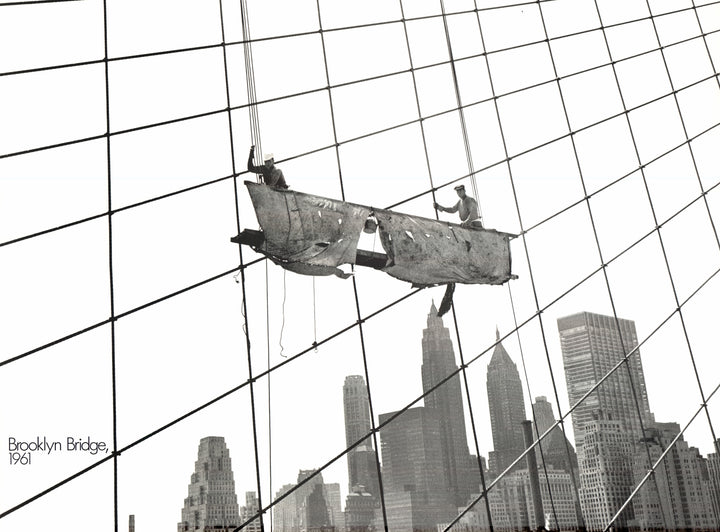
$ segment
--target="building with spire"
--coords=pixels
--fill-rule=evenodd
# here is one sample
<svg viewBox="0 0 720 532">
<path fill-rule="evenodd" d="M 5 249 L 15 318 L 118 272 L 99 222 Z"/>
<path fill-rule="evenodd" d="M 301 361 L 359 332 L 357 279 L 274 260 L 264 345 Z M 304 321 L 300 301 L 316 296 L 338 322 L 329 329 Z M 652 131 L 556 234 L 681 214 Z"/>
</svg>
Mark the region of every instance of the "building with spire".
<svg viewBox="0 0 720 532">
<path fill-rule="evenodd" d="M 343 396 L 346 442 L 347 447 L 351 447 L 363 438 L 362 442 L 347 453 L 348 475 L 348 491 L 345 514 L 348 529 L 354 532 L 359 532 L 368 529 L 374 518 L 375 509 L 380 503 L 380 493 L 377 456 L 371 436 L 364 437 L 371 433 L 372 426 L 370 414 L 369 401 L 365 379 L 359 375 L 346 376 L 343 388 Z"/>
<path fill-rule="evenodd" d="M 202 532 L 212 530 L 218 532 L 224 530 L 232 530 L 241 524 L 234 482 L 230 456 L 223 437 L 212 436 L 201 439 L 198 451 L 198 456 L 188 489 L 188 495 L 185 499 L 181 514 L 181 520 L 178 524 L 178 532 L 182 532 L 198 530 Z"/>
<path fill-rule="evenodd" d="M 574 478 L 578 480 L 578 464 L 576 452 L 558 424 L 541 442 L 537 449 L 537 460 L 539 464 L 544 463 L 548 467 L 558 470 L 562 470 L 573 474 Z M 537 434 L 541 436 L 556 423 L 552 407 L 545 396 L 538 396 L 532 406 L 537 430 Z"/>
<path fill-rule="evenodd" d="M 372 428 L 367 389 L 364 377 L 357 375 L 346 376 L 343 388 L 343 396 L 346 442 L 348 447 L 356 444 L 358 440 L 371 433 Z M 351 493 L 361 486 L 365 493 L 369 493 L 376 497 L 379 497 L 379 486 L 377 456 L 373 444 L 372 438 L 368 436 L 358 445 L 349 451 L 347 455 L 348 471 L 348 492 Z"/>
<path fill-rule="evenodd" d="M 480 484 L 480 475 L 477 458 L 470 455 L 468 448 L 461 383 L 449 331 L 444 325 L 433 302 L 427 318 L 427 327 L 423 330 L 422 345 L 422 375 L 423 391 L 428 394 L 423 398 L 425 407 L 437 411 L 440 422 L 441 447 L 443 459 L 443 468 L 453 502 L 457 506 L 464 506 L 471 494 L 477 492 Z M 445 379 L 450 375 L 454 375 L 434 390 L 429 392 L 436 385 Z"/>
<path fill-rule="evenodd" d="M 487 390 L 494 450 L 490 452 L 489 467 L 491 476 L 496 477 L 524 452 L 525 448 L 523 435 L 522 422 L 526 419 L 526 415 L 522 385 L 517 368 L 500 341 L 499 331 L 496 331 L 497 342 L 487 369 Z M 513 470 L 525 467 L 524 461 L 520 461 Z"/>
</svg>

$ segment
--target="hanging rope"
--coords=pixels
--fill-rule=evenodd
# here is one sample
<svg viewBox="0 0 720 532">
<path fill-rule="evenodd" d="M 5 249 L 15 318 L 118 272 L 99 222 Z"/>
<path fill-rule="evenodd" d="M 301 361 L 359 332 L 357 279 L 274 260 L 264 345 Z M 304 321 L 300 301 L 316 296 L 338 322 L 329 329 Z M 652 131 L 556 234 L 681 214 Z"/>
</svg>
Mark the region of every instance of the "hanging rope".
<svg viewBox="0 0 720 532">
<path fill-rule="evenodd" d="M 452 75 L 457 107 L 458 110 L 467 164 L 473 195 L 477 203 L 479 219 L 483 220 L 481 204 L 475 176 L 475 171 L 469 139 L 466 124 L 465 117 L 457 75 L 447 19 L 444 2 L 444 0 L 440 0 L 441 9 L 447 46 L 449 57 L 449 63 Z"/>
<path fill-rule="evenodd" d="M 240 0 L 241 11 L 243 42 L 246 87 L 248 99 L 248 115 L 250 127 L 250 134 L 252 143 L 256 148 L 255 152 L 256 156 L 256 162 L 262 162 L 262 149 L 260 125 L 254 74 L 253 56 L 250 29 L 249 13 L 247 6 L 247 0 Z M 261 182 L 260 175 L 256 175 L 256 181 Z"/>
</svg>

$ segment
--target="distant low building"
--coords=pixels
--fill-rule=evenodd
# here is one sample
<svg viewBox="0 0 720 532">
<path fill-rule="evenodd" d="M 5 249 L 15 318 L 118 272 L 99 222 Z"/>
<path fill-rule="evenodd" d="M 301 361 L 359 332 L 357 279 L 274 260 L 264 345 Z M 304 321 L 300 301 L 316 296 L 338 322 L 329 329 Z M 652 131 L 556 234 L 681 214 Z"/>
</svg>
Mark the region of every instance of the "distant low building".
<svg viewBox="0 0 720 532">
<path fill-rule="evenodd" d="M 259 532 L 263 529 L 260 516 L 258 518 L 259 506 L 256 492 L 251 491 L 245 493 L 245 506 L 240 507 L 240 515 L 241 523 L 249 522 L 243 529 L 244 531 L 253 532 Z"/>
<path fill-rule="evenodd" d="M 341 504 L 340 487 L 338 483 L 325 484 L 321 473 L 316 473 L 316 470 L 300 470 L 297 483 L 285 485 L 276 493 L 276 500 L 281 499 L 273 507 L 273 519 L 274 529 L 286 532 L 338 532 L 344 529 L 344 516 L 341 510 Z M 299 488 L 295 487 L 305 481 Z"/>
</svg>

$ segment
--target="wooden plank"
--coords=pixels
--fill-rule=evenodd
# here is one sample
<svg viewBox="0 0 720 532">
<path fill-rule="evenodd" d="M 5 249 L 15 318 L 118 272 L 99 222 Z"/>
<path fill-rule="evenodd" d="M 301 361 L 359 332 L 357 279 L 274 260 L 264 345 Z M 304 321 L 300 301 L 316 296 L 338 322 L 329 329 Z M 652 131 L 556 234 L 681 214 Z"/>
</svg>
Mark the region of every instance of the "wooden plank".
<svg viewBox="0 0 720 532">
<path fill-rule="evenodd" d="M 380 270 L 384 268 L 387 261 L 387 255 L 381 253 L 357 249 L 356 258 L 356 265 L 360 266 L 369 267 Z M 260 248 L 264 241 L 264 236 L 262 231 L 257 230 L 245 229 L 237 236 L 230 238 L 231 242 L 242 245 L 247 245 Z"/>
</svg>

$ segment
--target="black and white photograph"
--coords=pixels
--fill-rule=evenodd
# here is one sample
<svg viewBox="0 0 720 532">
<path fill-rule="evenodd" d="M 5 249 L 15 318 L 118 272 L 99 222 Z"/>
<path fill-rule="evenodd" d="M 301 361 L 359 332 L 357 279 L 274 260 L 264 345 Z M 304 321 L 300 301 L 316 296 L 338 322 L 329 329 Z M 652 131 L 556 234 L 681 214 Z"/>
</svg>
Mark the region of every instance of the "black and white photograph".
<svg viewBox="0 0 720 532">
<path fill-rule="evenodd" d="M 55 530 L 63 532 L 493 532 L 720 531 L 720 0 L 0 0 L 0 447 L 0 532 Z"/>
</svg>

